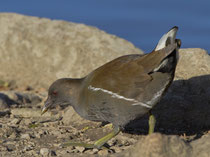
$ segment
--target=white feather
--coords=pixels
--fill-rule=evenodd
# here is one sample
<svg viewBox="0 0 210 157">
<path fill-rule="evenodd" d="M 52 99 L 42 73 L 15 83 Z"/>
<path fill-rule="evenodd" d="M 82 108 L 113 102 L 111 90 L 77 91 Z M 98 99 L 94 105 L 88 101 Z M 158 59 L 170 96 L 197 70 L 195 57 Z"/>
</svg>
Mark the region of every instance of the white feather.
<svg viewBox="0 0 210 157">
<path fill-rule="evenodd" d="M 155 51 L 157 51 L 164 48 L 166 46 L 166 42 L 169 36 L 171 39 L 171 43 L 174 43 L 175 42 L 176 34 L 176 33 L 178 29 L 179 28 L 175 27 L 173 28 L 168 32 L 162 36 L 157 45 L 155 49 Z"/>
</svg>

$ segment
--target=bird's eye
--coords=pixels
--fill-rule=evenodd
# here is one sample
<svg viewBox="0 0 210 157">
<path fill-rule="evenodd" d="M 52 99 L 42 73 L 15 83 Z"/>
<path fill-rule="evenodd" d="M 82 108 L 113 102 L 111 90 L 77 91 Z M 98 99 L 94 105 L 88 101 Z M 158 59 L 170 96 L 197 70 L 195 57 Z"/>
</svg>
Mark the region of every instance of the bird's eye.
<svg viewBox="0 0 210 157">
<path fill-rule="evenodd" d="M 58 94 L 56 93 L 58 92 L 54 91 L 51 93 L 55 96 Z"/>
</svg>

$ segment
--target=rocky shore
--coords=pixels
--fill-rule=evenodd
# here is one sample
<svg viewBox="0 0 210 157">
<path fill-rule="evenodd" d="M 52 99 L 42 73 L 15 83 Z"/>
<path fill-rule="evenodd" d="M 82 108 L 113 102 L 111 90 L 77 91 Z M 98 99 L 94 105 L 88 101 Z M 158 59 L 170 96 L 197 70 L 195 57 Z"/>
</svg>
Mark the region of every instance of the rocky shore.
<svg viewBox="0 0 210 157">
<path fill-rule="evenodd" d="M 110 126 L 102 126 L 101 124 L 85 120 L 78 116 L 71 107 L 65 106 L 60 106 L 41 116 L 41 108 L 46 98 L 48 86 L 55 80 L 62 77 L 80 77 L 84 76 L 94 69 L 107 62 L 119 56 L 135 53 L 144 53 L 127 41 L 106 33 L 96 28 L 85 25 L 34 17 L 25 16 L 17 14 L 7 13 L 1 13 L 0 16 L 0 82 L 0 156 L 4 157 L 21 156 L 113 156 L 127 156 L 162 157 L 206 157 L 210 156 L 210 85 L 210 58 L 208 54 L 205 50 L 198 48 L 180 49 L 180 59 L 177 68 L 174 81 L 167 93 L 161 101 L 152 111 L 157 118 L 156 133 L 151 135 L 147 135 L 148 126 L 147 121 L 148 117 L 147 115 L 128 128 L 128 130 L 120 134 L 108 142 L 110 149 L 85 149 L 81 147 L 65 147 L 61 144 L 72 141 L 79 141 L 92 143 L 97 139 L 103 136 L 111 130 Z"/>
</svg>

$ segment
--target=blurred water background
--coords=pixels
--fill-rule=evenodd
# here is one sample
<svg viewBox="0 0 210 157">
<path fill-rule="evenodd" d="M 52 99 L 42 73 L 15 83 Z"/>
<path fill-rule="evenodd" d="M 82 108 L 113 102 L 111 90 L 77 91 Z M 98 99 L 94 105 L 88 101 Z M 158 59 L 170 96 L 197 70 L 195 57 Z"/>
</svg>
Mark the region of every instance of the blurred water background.
<svg viewBox="0 0 210 157">
<path fill-rule="evenodd" d="M 201 48 L 206 49 L 210 54 L 210 0 L 178 0 L 174 1 L 168 0 L 157 0 L 159 1 L 151 0 L 36 0 L 32 1 L 26 0 L 20 0 L 16 1 L 12 0 L 2 0 L 0 3 L 0 12 L 9 12 L 20 13 L 26 15 L 50 18 L 51 19 L 63 20 L 85 24 L 97 27 L 105 31 L 105 32 L 113 34 L 123 38 L 133 43 L 137 47 L 146 52 L 150 52 L 154 48 L 162 34 L 168 31 L 173 26 L 179 26 L 178 38 L 182 39 L 182 48 Z"/>
</svg>

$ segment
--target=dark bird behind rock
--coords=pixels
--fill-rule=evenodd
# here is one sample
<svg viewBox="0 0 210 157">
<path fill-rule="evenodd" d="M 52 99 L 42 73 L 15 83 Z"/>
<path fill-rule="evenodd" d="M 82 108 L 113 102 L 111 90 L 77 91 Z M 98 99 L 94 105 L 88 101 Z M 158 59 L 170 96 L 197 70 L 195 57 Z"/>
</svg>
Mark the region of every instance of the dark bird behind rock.
<svg viewBox="0 0 210 157">
<path fill-rule="evenodd" d="M 114 127 L 113 131 L 109 134 L 95 142 L 93 145 L 84 144 L 83 146 L 100 148 L 110 139 L 116 135 L 129 123 L 141 117 L 150 111 L 159 101 L 170 85 L 173 80 L 178 58 L 178 50 L 182 42 L 178 39 L 176 39 L 176 34 L 178 27 L 174 26 L 168 33 L 164 34 L 153 51 L 145 55 L 135 54 L 123 56 L 113 60 L 107 63 L 93 71 L 85 77 L 77 79 L 68 78 L 64 78 L 57 80 L 50 86 L 47 99 L 44 106 L 42 113 L 45 113 L 48 109 L 61 104 L 66 104 L 71 105 L 80 116 L 86 119 L 93 121 L 105 122 L 112 123 Z M 149 127 L 154 128 L 154 123 L 151 122 Z"/>
</svg>

